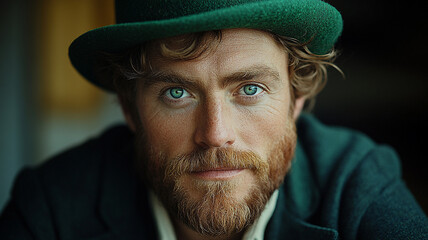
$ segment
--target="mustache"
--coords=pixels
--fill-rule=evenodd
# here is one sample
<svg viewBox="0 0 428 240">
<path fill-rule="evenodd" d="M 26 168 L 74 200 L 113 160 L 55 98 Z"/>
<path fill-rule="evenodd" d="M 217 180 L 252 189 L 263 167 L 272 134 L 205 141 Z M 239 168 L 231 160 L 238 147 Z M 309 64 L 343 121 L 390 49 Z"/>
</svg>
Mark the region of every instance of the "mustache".
<svg viewBox="0 0 428 240">
<path fill-rule="evenodd" d="M 178 156 L 171 160 L 167 161 L 167 165 L 165 167 L 165 177 L 170 178 L 170 177 L 175 178 L 187 173 L 202 171 L 219 168 L 242 169 L 250 169 L 256 171 L 264 170 L 268 168 L 268 163 L 262 159 L 259 155 L 251 151 L 246 151 L 236 150 L 229 148 L 211 148 L 213 149 L 201 150 L 196 150 L 188 154 Z"/>
</svg>

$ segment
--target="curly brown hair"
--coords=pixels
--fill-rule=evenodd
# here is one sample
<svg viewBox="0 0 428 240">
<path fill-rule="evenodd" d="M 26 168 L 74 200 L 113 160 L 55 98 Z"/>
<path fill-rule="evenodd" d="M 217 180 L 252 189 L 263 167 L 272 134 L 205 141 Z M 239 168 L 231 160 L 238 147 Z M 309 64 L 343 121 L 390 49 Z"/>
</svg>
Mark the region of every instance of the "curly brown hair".
<svg viewBox="0 0 428 240">
<path fill-rule="evenodd" d="M 103 61 L 102 68 L 98 69 L 99 75 L 105 81 L 107 79 L 120 98 L 122 105 L 132 113 L 135 109 L 136 80 L 142 79 L 150 73 L 151 69 L 148 51 L 158 50 L 162 57 L 171 60 L 190 60 L 198 58 L 205 52 L 214 50 L 221 41 L 222 35 L 222 30 L 204 32 L 187 34 L 171 38 L 147 42 L 120 54 L 103 54 Z M 335 49 L 323 55 L 318 55 L 311 52 L 308 47 L 309 42 L 304 43 L 300 43 L 295 39 L 278 35 L 268 32 L 277 42 L 281 44 L 288 55 L 291 90 L 291 96 L 294 103 L 295 98 L 305 97 L 308 101 L 307 105 L 310 110 L 313 106 L 316 95 L 325 87 L 327 79 L 327 67 L 332 67 L 342 73 L 340 69 L 333 63 L 338 53 Z"/>
</svg>

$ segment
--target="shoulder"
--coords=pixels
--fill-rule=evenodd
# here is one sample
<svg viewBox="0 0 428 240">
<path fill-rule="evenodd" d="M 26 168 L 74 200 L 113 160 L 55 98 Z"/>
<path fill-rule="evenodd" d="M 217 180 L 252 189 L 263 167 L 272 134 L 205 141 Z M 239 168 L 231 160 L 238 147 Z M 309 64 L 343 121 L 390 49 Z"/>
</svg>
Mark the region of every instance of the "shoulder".
<svg viewBox="0 0 428 240">
<path fill-rule="evenodd" d="M 378 146 L 369 137 L 362 133 L 354 130 L 342 127 L 325 125 L 313 116 L 308 114 L 303 114 L 299 119 L 297 123 L 297 128 L 299 141 L 305 152 L 309 154 L 309 158 L 314 156 L 331 159 L 336 159 L 345 155 L 352 155 L 356 157 L 359 157 L 366 154 Z"/>
<path fill-rule="evenodd" d="M 103 157 L 114 152 L 127 151 L 126 147 L 130 144 L 132 144 L 133 136 L 130 130 L 124 125 L 116 125 L 107 129 L 98 136 L 94 137 L 79 145 L 71 148 L 49 159 L 43 164 L 37 167 L 43 171 L 50 171 L 51 167 L 55 169 L 74 166 L 78 167 L 102 161 Z"/>
<path fill-rule="evenodd" d="M 33 234 L 46 237 L 45 240 L 50 238 L 46 235 L 55 233 L 54 226 L 71 228 L 70 224 L 80 230 L 77 231 L 90 233 L 96 231 L 102 231 L 103 227 L 102 221 L 98 221 L 97 211 L 101 187 L 106 166 L 113 161 L 127 160 L 130 153 L 128 149 L 133 143 L 132 133 L 124 126 L 116 126 L 109 129 L 96 138 L 91 139 L 80 145 L 72 148 L 48 160 L 39 166 L 29 167 L 21 171 L 15 181 L 13 188 L 9 205 L 18 215 Z M 58 229 L 65 232 L 69 230 Z"/>
<path fill-rule="evenodd" d="M 290 199 L 289 203 L 299 217 L 309 217 L 317 209 L 325 211 L 334 219 L 331 214 L 335 215 L 343 203 L 348 200 L 346 193 L 366 195 L 367 199 L 371 194 L 375 195 L 380 186 L 384 185 L 392 179 L 399 179 L 401 170 L 399 160 L 393 149 L 387 146 L 377 144 L 364 134 L 357 131 L 345 128 L 325 125 L 311 115 L 303 114 L 297 122 L 297 130 L 298 142 L 291 169 L 285 180 L 285 185 Z M 366 174 L 366 173 L 376 171 L 379 173 Z M 361 186 L 357 188 L 355 184 Z M 351 183 L 355 185 L 350 187 Z"/>
<path fill-rule="evenodd" d="M 340 127 L 326 126 L 312 116 L 304 115 L 299 121 L 297 126 L 299 139 L 295 162 L 298 170 L 291 174 L 304 176 L 298 180 L 307 182 L 311 191 L 305 195 L 310 196 L 314 199 L 311 203 L 306 205 L 312 207 L 311 214 L 306 214 L 313 222 L 325 227 L 334 228 L 346 238 L 354 239 L 365 216 L 373 220 L 374 213 L 379 214 L 373 226 L 387 220 L 392 212 L 397 212 L 398 208 L 406 206 L 409 212 L 413 211 L 418 213 L 412 216 L 403 212 L 398 218 L 400 222 L 411 221 L 408 219 L 424 218 L 422 212 L 401 179 L 401 169 L 399 157 L 393 149 L 387 145 L 377 144 L 364 134 L 356 131 Z M 398 227 L 393 223 L 384 228 L 385 232 Z M 407 199 L 402 201 L 401 206 L 392 203 L 397 202 L 405 195 Z M 390 192 L 396 193 L 393 198 Z"/>
<path fill-rule="evenodd" d="M 388 179 L 395 177 L 399 177 L 401 169 L 399 159 L 395 151 L 390 147 L 386 145 L 376 143 L 363 133 L 343 127 L 328 126 L 320 122 L 314 117 L 310 115 L 302 115 L 297 126 L 298 131 L 300 152 L 314 168 L 318 182 L 322 183 L 323 186 L 327 186 L 331 180 L 339 181 L 343 182 L 357 174 L 359 170 L 367 168 L 381 170 L 381 174 L 383 178 Z M 364 176 L 369 180 L 371 176 L 364 173 Z"/>
<path fill-rule="evenodd" d="M 320 239 L 326 236 L 343 239 L 427 239 L 427 219 L 423 212 L 417 204 L 401 179 L 399 159 L 396 153 L 390 147 L 378 144 L 371 140 L 365 135 L 356 131 L 339 127 L 326 126 L 310 115 L 303 115 L 297 123 L 298 141 L 296 152 L 290 171 L 285 178 L 284 183 L 279 192 L 277 207 L 272 218 L 274 223 L 270 226 L 270 234 L 280 236 L 290 233 L 305 239 Z"/>
<path fill-rule="evenodd" d="M 132 134 L 126 126 L 122 125 L 117 125 L 108 129 L 98 136 L 90 139 L 79 145 L 71 148 L 49 159 L 39 166 L 31 167 L 24 169 L 21 173 L 18 178 L 23 180 L 28 176 L 36 177 L 43 183 L 50 183 L 47 185 L 57 185 L 62 188 L 69 184 L 78 185 L 84 182 L 94 182 L 105 161 L 115 155 L 122 154 L 129 154 L 129 148 L 132 144 L 133 139 Z"/>
</svg>

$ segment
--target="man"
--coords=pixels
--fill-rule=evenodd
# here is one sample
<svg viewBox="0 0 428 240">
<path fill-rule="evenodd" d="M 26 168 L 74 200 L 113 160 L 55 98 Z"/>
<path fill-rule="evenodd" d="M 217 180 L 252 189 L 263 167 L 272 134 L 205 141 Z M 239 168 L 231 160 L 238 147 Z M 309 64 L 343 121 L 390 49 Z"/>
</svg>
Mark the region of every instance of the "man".
<svg viewBox="0 0 428 240">
<path fill-rule="evenodd" d="M 324 126 L 310 115 L 300 114 L 306 101 L 310 101 L 324 86 L 327 66 L 333 66 L 332 60 L 336 54 L 332 47 L 342 29 L 341 15 L 331 6 L 318 0 L 224 1 L 128 1 L 116 1 L 117 24 L 88 32 L 74 41 L 70 48 L 70 59 L 77 70 L 91 82 L 118 95 L 128 127 L 114 127 L 102 135 L 56 157 L 39 167 L 23 170 L 17 178 L 10 202 L 3 211 L 0 222 L 0 238 L 5 239 L 428 239 L 427 219 L 401 180 L 397 156 L 390 148 L 377 145 L 361 134 L 348 130 Z"/>
</svg>

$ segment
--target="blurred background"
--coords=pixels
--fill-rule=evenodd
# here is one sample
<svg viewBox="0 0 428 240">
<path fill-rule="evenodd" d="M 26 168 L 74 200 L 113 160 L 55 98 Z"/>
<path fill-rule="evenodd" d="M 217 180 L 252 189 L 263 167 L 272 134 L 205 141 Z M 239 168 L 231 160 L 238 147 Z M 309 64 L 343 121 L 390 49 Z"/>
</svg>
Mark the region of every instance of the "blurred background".
<svg viewBox="0 0 428 240">
<path fill-rule="evenodd" d="M 68 45 L 79 35 L 93 28 L 114 23 L 113 0 L 16 0 L 0 2 L 0 210 L 8 199 L 14 178 L 21 167 L 40 164 L 49 157 L 100 133 L 108 126 L 124 121 L 114 95 L 105 93 L 88 83 L 72 68 L 67 56 Z M 358 0 L 350 1 L 328 0 L 342 13 L 344 20 L 344 32 L 337 45 L 342 54 L 336 62 L 346 75 L 344 80 L 337 72 L 332 71 L 326 88 L 319 96 L 313 113 L 325 123 L 353 128 L 365 133 L 379 143 L 389 144 L 395 148 L 402 159 L 403 177 L 412 192 L 424 210 L 428 212 L 427 170 L 428 98 L 428 84 L 426 75 L 428 50 L 427 45 L 428 20 L 425 16 L 426 4 L 415 1 L 377 0 Z"/>
</svg>

